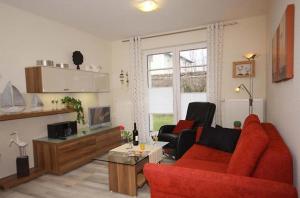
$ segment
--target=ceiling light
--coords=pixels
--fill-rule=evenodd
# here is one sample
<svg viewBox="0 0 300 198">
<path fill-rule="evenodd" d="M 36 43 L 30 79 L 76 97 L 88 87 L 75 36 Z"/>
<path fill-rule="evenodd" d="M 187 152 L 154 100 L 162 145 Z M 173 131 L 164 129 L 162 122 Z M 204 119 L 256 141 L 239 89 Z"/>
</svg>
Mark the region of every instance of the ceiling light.
<svg viewBox="0 0 300 198">
<path fill-rule="evenodd" d="M 144 0 L 140 3 L 139 3 L 138 7 L 141 11 L 146 12 L 150 12 L 156 10 L 158 8 L 158 4 L 153 0 Z"/>
</svg>

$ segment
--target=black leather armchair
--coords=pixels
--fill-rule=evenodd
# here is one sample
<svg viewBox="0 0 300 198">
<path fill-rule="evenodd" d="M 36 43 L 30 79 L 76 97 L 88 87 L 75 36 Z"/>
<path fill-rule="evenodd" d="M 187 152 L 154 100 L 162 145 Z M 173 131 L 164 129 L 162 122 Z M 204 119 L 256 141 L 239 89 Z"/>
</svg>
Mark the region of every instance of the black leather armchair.
<svg viewBox="0 0 300 198">
<path fill-rule="evenodd" d="M 194 122 L 193 128 L 190 130 L 185 130 L 178 134 L 174 134 L 172 133 L 176 125 L 165 125 L 160 128 L 158 135 L 158 140 L 161 141 L 170 142 L 164 147 L 173 150 L 172 155 L 177 160 L 194 144 L 195 140 L 195 135 L 196 131 L 199 126 L 211 126 L 213 120 L 216 107 L 215 104 L 207 102 L 193 102 L 189 104 L 187 111 L 186 120 L 193 120 Z"/>
</svg>

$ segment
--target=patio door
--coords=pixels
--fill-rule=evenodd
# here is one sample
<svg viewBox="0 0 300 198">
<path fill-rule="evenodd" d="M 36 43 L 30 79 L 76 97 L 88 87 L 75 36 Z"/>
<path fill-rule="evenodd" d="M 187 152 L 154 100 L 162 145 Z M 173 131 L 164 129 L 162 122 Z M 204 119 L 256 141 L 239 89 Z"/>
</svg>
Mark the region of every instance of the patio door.
<svg viewBox="0 0 300 198">
<path fill-rule="evenodd" d="M 143 56 L 144 58 L 144 64 L 146 64 L 148 73 L 148 95 L 150 131 L 158 131 L 162 125 L 171 124 L 176 124 L 178 120 L 185 119 L 186 112 L 189 102 L 200 101 L 207 101 L 206 92 L 207 54 L 207 49 L 205 43 L 204 43 L 190 45 L 178 46 L 170 48 L 166 48 L 150 50 L 145 51 Z"/>
</svg>

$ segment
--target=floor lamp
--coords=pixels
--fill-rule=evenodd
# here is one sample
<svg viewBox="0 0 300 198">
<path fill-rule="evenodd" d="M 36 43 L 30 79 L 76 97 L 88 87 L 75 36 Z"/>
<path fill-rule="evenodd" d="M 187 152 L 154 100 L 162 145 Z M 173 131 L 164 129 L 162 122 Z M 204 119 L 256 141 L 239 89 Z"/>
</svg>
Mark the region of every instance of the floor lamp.
<svg viewBox="0 0 300 198">
<path fill-rule="evenodd" d="M 252 114 L 253 112 L 253 92 L 254 94 L 253 87 L 253 75 L 252 77 L 253 69 L 253 63 L 256 56 L 256 54 L 254 53 L 248 53 L 243 56 L 250 62 L 249 80 L 249 89 L 243 84 L 239 85 L 235 90 L 236 92 L 240 92 L 241 89 L 245 90 L 248 93 L 249 97 L 249 114 Z"/>
<path fill-rule="evenodd" d="M 241 89 L 245 90 L 248 94 L 249 96 L 249 114 L 252 114 L 253 112 L 253 96 L 247 87 L 243 84 L 239 85 L 235 90 L 237 93 L 240 92 Z"/>
</svg>

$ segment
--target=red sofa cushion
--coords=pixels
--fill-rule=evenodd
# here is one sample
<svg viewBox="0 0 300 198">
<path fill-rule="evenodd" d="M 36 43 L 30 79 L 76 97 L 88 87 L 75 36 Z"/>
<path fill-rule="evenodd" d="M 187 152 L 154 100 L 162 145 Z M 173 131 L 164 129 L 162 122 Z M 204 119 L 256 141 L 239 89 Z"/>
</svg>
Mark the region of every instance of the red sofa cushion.
<svg viewBox="0 0 300 198">
<path fill-rule="evenodd" d="M 268 123 L 263 123 L 262 126 L 269 137 L 270 141 L 266 150 L 261 157 L 256 166 L 255 170 L 252 175 L 254 177 L 270 180 L 273 180 L 286 183 L 293 184 L 293 163 L 292 156 L 287 146 L 284 142 L 276 128 L 272 124 Z"/>
<path fill-rule="evenodd" d="M 178 166 L 188 168 L 204 170 L 217 172 L 226 173 L 227 167 L 228 165 L 224 163 L 220 163 L 216 162 L 203 160 L 187 159 L 181 159 L 183 160 L 178 160 L 175 165 Z"/>
<path fill-rule="evenodd" d="M 237 146 L 233 154 L 228 166 L 227 172 L 233 174 L 246 176 L 250 176 L 254 170 L 257 163 L 260 157 L 268 145 L 269 139 L 266 133 L 260 124 L 253 122 L 247 126 L 242 132 L 244 134 L 240 138 Z"/>
<path fill-rule="evenodd" d="M 251 123 L 255 123 L 260 124 L 260 121 L 257 115 L 253 114 L 250 114 L 245 120 L 243 126 L 239 139 L 241 139 L 244 134 L 243 131 L 245 131 L 246 127 L 250 125 Z M 239 142 L 239 140 L 237 144 L 236 148 L 238 146 Z"/>
<path fill-rule="evenodd" d="M 231 158 L 232 154 L 215 149 L 204 146 L 204 145 L 195 144 L 181 157 L 182 158 L 178 161 L 187 159 L 198 160 L 204 160 L 214 162 L 216 162 L 228 164 Z"/>
<path fill-rule="evenodd" d="M 195 143 L 199 141 L 202 134 L 203 128 L 204 127 L 198 127 L 196 132 L 195 139 Z"/>
<path fill-rule="evenodd" d="M 183 130 L 187 129 L 191 129 L 193 127 L 194 121 L 186 120 L 179 120 L 176 126 L 173 131 L 174 134 L 178 134 L 182 132 Z"/>
<path fill-rule="evenodd" d="M 247 117 L 244 122 L 242 130 L 243 128 L 243 131 L 246 127 L 252 123 L 260 123 L 260 121 L 257 115 L 253 114 L 251 114 L 248 116 Z"/>
</svg>

